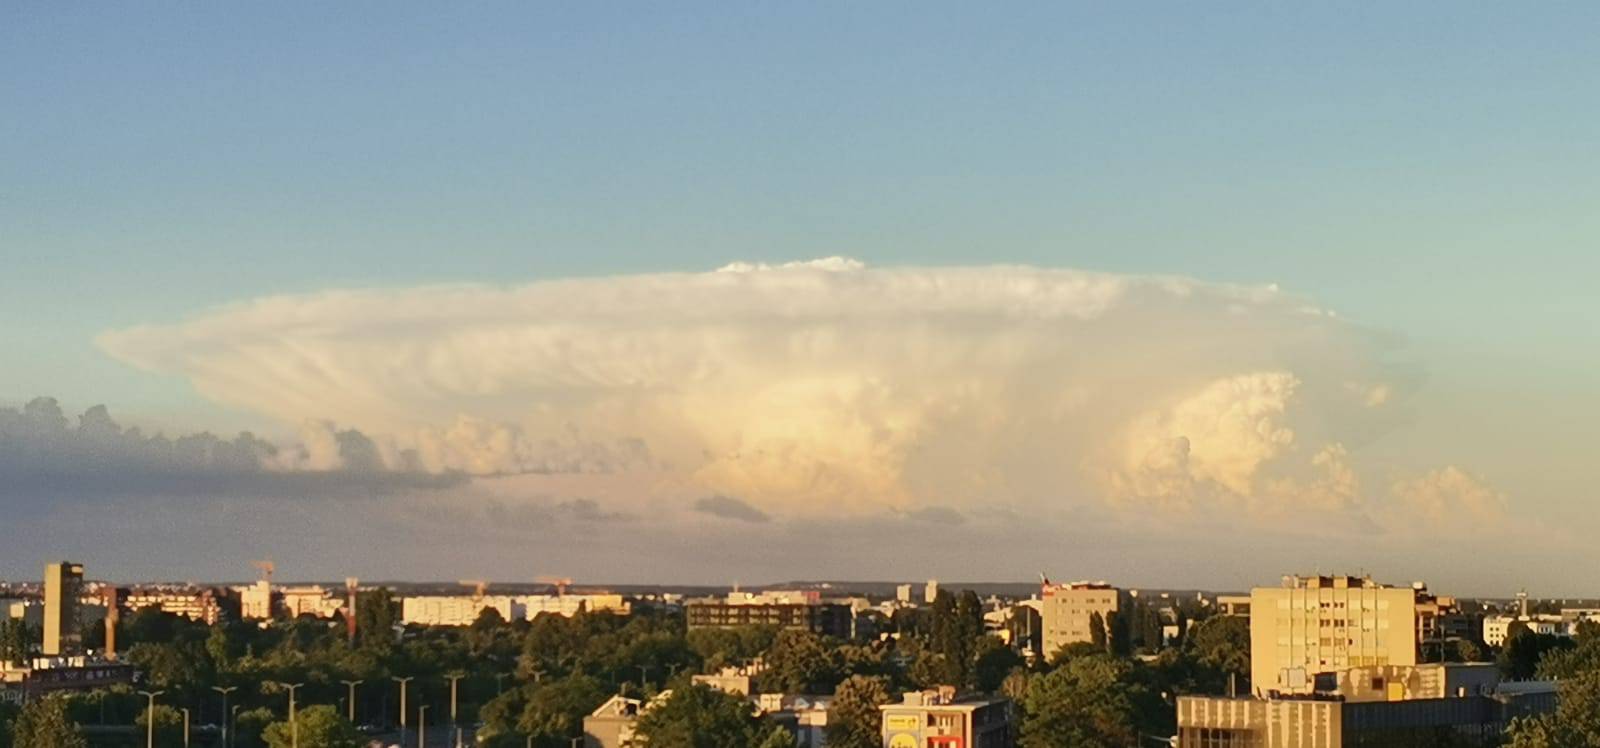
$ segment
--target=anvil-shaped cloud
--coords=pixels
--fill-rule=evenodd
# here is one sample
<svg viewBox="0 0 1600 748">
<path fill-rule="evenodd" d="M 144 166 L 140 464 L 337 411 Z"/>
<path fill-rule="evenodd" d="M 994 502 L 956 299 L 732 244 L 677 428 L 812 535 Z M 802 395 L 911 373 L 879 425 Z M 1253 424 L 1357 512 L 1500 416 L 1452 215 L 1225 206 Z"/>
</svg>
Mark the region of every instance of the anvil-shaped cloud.
<svg viewBox="0 0 1600 748">
<path fill-rule="evenodd" d="M 390 466 L 481 475 L 646 469 L 663 473 L 681 497 L 729 496 L 773 517 L 994 506 L 1023 511 L 1102 501 L 1182 507 L 1218 502 L 1269 515 L 1287 505 L 1372 514 L 1381 502 L 1363 498 L 1352 451 L 1383 430 L 1406 386 L 1388 364 L 1389 341 L 1275 287 L 1226 285 L 1176 277 L 1123 275 L 1021 266 L 871 268 L 844 258 L 781 265 L 735 263 L 716 271 L 551 280 L 512 286 L 450 285 L 268 297 L 206 312 L 182 323 L 108 331 L 98 342 L 112 356 L 142 368 L 187 378 L 206 397 L 290 423 L 335 421 L 370 434 Z"/>
</svg>

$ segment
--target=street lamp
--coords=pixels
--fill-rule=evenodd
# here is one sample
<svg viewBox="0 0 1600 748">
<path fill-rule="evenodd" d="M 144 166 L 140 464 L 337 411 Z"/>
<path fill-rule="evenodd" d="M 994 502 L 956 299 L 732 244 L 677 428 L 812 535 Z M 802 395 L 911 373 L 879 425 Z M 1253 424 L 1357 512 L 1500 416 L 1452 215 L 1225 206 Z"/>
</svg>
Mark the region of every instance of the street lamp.
<svg viewBox="0 0 1600 748">
<path fill-rule="evenodd" d="M 392 675 L 391 679 L 400 685 L 400 702 L 399 717 L 400 727 L 400 741 L 403 746 L 406 734 L 407 694 L 407 685 L 415 676 L 401 677 L 393 677 Z"/>
<path fill-rule="evenodd" d="M 181 709 L 183 716 L 183 742 L 184 748 L 189 748 L 190 742 L 190 709 L 186 707 Z"/>
<path fill-rule="evenodd" d="M 231 715 L 228 704 L 228 696 L 232 691 L 237 690 L 236 686 L 223 687 L 214 685 L 211 689 L 221 694 L 222 700 L 222 707 L 224 719 L 223 724 L 222 745 L 226 748 L 230 745 L 229 740 L 231 732 L 229 725 L 229 719 Z"/>
<path fill-rule="evenodd" d="M 138 693 L 147 697 L 148 701 L 147 722 L 147 748 L 153 748 L 154 744 L 153 739 L 155 716 L 154 708 L 155 704 L 155 698 L 160 695 L 164 694 L 164 690 L 151 692 L 149 691 L 139 691 Z"/>
<path fill-rule="evenodd" d="M 446 676 L 450 682 L 451 688 L 450 717 L 450 722 L 454 739 L 455 748 L 461 748 L 461 732 L 457 720 L 457 688 L 459 680 L 466 676 L 462 673 L 458 672 L 453 672 Z"/>
<path fill-rule="evenodd" d="M 419 729 L 418 736 L 418 748 L 425 748 L 426 724 L 426 713 L 429 707 L 424 705 L 419 708 L 419 716 L 418 725 Z"/>
<path fill-rule="evenodd" d="M 304 686 L 304 683 L 299 683 L 289 684 L 279 682 L 277 686 L 287 689 L 289 693 L 288 720 L 290 724 L 291 736 L 291 744 L 292 748 L 298 748 L 298 725 L 296 717 L 296 693 L 298 688 Z"/>
<path fill-rule="evenodd" d="M 347 686 L 349 692 L 348 715 L 348 719 L 353 725 L 356 720 L 356 687 L 365 681 L 358 679 L 356 680 L 343 680 L 340 682 Z"/>
</svg>

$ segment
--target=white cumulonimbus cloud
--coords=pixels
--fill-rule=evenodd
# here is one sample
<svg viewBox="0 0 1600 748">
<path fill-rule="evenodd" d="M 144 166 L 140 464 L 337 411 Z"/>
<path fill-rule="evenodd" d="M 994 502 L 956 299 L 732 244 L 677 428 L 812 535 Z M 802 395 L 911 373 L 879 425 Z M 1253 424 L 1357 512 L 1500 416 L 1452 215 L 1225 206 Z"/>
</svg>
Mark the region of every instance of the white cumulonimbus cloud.
<svg viewBox="0 0 1600 748">
<path fill-rule="evenodd" d="M 1044 508 L 1098 500 L 1179 506 L 1218 501 L 1270 510 L 1285 503 L 1347 508 L 1363 502 L 1352 452 L 1383 427 L 1404 384 L 1393 380 L 1381 338 L 1276 287 L 1227 285 L 1176 277 L 1123 275 L 1020 266 L 871 268 L 850 259 L 830 259 L 781 265 L 737 263 L 717 271 L 553 280 L 511 286 L 453 285 L 276 296 L 215 309 L 183 322 L 107 332 L 98 342 L 111 356 L 144 369 L 185 377 L 206 397 L 294 424 L 336 422 L 371 434 L 378 459 L 388 466 L 477 474 L 651 470 L 668 475 L 684 496 L 734 496 L 756 516 L 994 505 Z M 307 466 L 341 454 L 323 426 L 302 438 Z"/>
</svg>

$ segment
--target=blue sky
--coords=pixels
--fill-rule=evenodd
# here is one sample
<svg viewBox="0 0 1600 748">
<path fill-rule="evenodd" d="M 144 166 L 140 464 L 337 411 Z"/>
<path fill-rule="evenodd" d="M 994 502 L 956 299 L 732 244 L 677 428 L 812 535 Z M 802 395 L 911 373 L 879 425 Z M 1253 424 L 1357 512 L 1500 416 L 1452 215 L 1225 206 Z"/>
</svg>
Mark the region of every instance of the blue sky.
<svg viewBox="0 0 1600 748">
<path fill-rule="evenodd" d="M 1591 50 L 1600 12 L 1594 4 L 1127 4 L 805 3 L 611 5 L 486 3 L 464 8 L 425 3 L 85 6 L 14 2 L 0 9 L 0 307 L 0 404 L 51 394 L 78 408 L 103 401 L 130 420 L 174 429 L 260 427 L 274 419 L 194 394 L 185 378 L 134 370 L 94 345 L 97 334 L 141 324 L 169 324 L 251 297 L 354 287 L 404 288 L 453 281 L 501 283 L 713 269 L 734 260 L 776 262 L 844 254 L 876 267 L 1025 264 L 1278 286 L 1390 336 L 1419 381 L 1410 424 L 1386 437 L 1393 454 L 1426 453 L 1440 442 L 1509 489 L 1535 494 L 1554 518 L 1582 514 L 1581 445 L 1592 441 L 1600 310 L 1591 291 L 1600 226 L 1600 59 Z"/>
</svg>

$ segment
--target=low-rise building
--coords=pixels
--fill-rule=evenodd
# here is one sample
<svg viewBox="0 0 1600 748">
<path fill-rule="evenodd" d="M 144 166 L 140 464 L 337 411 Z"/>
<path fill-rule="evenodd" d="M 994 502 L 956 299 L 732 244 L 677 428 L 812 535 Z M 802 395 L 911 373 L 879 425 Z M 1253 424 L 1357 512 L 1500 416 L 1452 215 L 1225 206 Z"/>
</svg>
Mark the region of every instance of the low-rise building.
<svg viewBox="0 0 1600 748">
<path fill-rule="evenodd" d="M 902 702 L 880 706 L 883 745 L 887 748 L 1013 748 L 1016 737 L 1010 700 L 978 697 L 958 697 L 953 688 L 946 687 L 936 690 L 905 693 Z"/>
<path fill-rule="evenodd" d="M 618 695 L 612 697 L 583 719 L 583 743 L 585 748 L 627 748 L 632 741 L 635 726 L 640 715 L 664 702 L 671 697 L 671 689 L 661 692 L 647 701 Z"/>
<path fill-rule="evenodd" d="M 65 691 L 89 691 L 112 686 L 129 684 L 134 681 L 135 671 L 131 665 L 108 661 L 98 656 L 75 656 L 34 657 L 21 667 L 8 663 L 0 663 L 0 703 L 22 704 L 50 693 Z"/>
<path fill-rule="evenodd" d="M 758 711 L 772 721 L 788 730 L 795 741 L 796 748 L 823 748 L 826 744 L 826 729 L 828 722 L 828 711 L 833 697 L 823 695 L 778 694 L 758 694 L 754 700 Z"/>
<path fill-rule="evenodd" d="M 1300 696 L 1277 698 L 1238 698 L 1179 696 L 1177 702 L 1178 748 L 1339 748 L 1350 745 L 1423 745 L 1442 731 L 1479 745 L 1496 745 L 1511 718 L 1548 712 L 1556 706 L 1554 682 L 1526 682 L 1518 684 L 1502 684 L 1491 693 L 1388 701 L 1348 701 L 1335 696 Z"/>
</svg>

